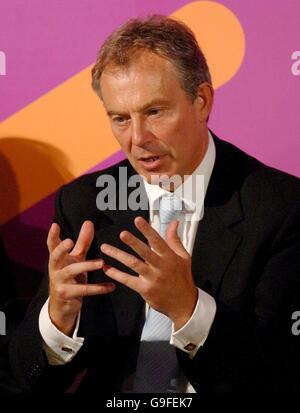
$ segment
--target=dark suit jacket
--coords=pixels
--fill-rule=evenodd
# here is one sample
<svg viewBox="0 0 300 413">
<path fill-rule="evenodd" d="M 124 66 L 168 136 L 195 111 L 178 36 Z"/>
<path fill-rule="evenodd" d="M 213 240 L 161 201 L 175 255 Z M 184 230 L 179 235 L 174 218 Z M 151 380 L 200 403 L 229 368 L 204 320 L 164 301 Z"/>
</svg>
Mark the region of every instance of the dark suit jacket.
<svg viewBox="0 0 300 413">
<path fill-rule="evenodd" d="M 195 284 L 216 298 L 217 312 L 209 336 L 192 361 L 184 353 L 177 350 L 178 359 L 188 379 L 199 393 L 205 394 L 209 392 L 298 390 L 300 373 L 299 364 L 300 337 L 292 334 L 292 313 L 300 308 L 300 187 L 298 179 L 268 167 L 247 155 L 232 145 L 214 137 L 216 148 L 216 160 L 205 200 L 204 218 L 199 224 L 192 255 L 192 267 Z M 16 333 L 10 347 L 10 360 L 15 377 L 23 391 L 56 391 L 65 391 L 79 372 L 84 376 L 77 390 L 91 392 L 125 390 L 135 369 L 139 340 L 144 319 L 144 302 L 137 293 L 120 284 L 114 293 L 84 299 L 79 334 L 85 337 L 84 345 L 72 362 L 62 366 L 49 367 L 44 353 L 38 326 L 39 312 L 47 297 L 47 279 L 32 304 L 25 320 Z M 58 194 L 56 208 L 56 221 L 61 225 L 63 236 L 76 239 L 83 221 L 88 219 L 94 221 L 96 233 L 88 258 L 100 257 L 100 243 L 107 242 L 129 251 L 119 239 L 120 231 L 126 229 L 141 237 L 133 225 L 134 217 L 138 215 L 148 217 L 147 211 L 99 211 L 96 207 L 96 197 L 100 190 L 95 186 L 98 172 L 83 176 L 62 188 Z M 135 172 L 126 160 L 102 172 L 114 176 L 118 182 L 118 166 L 127 166 L 128 177 Z M 102 271 L 89 274 L 90 281 L 108 280 Z M 128 272 L 127 268 L 107 258 L 108 263 Z"/>
</svg>

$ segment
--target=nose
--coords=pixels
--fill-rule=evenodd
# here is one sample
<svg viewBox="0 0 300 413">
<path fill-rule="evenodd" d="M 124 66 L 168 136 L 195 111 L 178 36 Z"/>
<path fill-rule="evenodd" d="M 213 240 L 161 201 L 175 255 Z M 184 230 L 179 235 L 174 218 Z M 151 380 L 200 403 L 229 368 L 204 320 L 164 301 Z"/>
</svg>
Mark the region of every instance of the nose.
<svg viewBox="0 0 300 413">
<path fill-rule="evenodd" d="M 145 122 L 140 119 L 132 119 L 132 125 L 131 134 L 132 144 L 142 147 L 150 140 L 151 140 L 151 134 L 147 127 Z"/>
</svg>

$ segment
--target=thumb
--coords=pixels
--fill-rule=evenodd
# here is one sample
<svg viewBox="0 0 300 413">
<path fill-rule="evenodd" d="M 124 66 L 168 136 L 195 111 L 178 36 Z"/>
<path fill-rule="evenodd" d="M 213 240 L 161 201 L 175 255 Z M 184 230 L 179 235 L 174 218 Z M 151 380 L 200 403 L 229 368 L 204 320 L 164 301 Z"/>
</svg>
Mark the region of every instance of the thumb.
<svg viewBox="0 0 300 413">
<path fill-rule="evenodd" d="M 180 238 L 178 235 L 177 230 L 178 232 L 179 221 L 175 220 L 174 220 L 169 223 L 169 224 L 166 231 L 166 235 L 165 240 L 169 247 L 178 255 L 183 256 L 181 257 L 186 257 L 187 253 L 189 255 L 187 251 L 184 247 Z"/>
</svg>

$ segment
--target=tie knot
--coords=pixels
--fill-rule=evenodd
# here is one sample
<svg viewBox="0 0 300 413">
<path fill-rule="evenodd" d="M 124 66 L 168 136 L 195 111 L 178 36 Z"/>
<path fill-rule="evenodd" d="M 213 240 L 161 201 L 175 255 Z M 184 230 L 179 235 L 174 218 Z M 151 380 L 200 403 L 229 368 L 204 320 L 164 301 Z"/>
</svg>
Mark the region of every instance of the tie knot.
<svg viewBox="0 0 300 413">
<path fill-rule="evenodd" d="M 168 224 L 179 216 L 182 210 L 182 201 L 180 198 L 173 194 L 169 195 L 165 195 L 160 198 L 159 209 L 160 229 L 160 233 L 164 238 Z"/>
</svg>

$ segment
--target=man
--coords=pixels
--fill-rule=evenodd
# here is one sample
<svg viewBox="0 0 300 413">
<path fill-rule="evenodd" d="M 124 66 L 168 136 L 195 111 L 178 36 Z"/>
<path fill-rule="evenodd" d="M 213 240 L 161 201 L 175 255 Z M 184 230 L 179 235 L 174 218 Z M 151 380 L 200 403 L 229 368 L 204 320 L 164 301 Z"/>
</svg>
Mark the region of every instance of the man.
<svg viewBox="0 0 300 413">
<path fill-rule="evenodd" d="M 192 33 L 183 24 L 164 17 L 154 16 L 148 19 L 129 21 L 111 35 L 102 46 L 93 70 L 93 87 L 99 95 L 110 119 L 112 131 L 129 159 L 104 171 L 81 177 L 59 191 L 56 203 L 56 219 L 49 232 L 49 277 L 33 302 L 23 323 L 11 343 L 10 352 L 12 368 L 20 386 L 26 391 L 67 391 L 70 385 L 79 392 L 119 391 L 130 392 L 150 391 L 211 392 L 296 390 L 299 380 L 299 338 L 291 333 L 293 311 L 299 310 L 300 286 L 300 215 L 299 210 L 300 192 L 299 179 L 265 166 L 232 145 L 219 139 L 208 130 L 207 124 L 213 101 L 213 90 L 206 61 Z M 162 232 L 162 224 L 166 211 L 161 209 L 161 202 L 175 192 L 196 176 L 204 176 L 205 207 L 194 200 L 194 193 L 179 197 L 178 219 L 170 219 Z M 144 193 L 149 205 L 148 210 L 118 207 L 124 184 L 119 176 L 119 167 L 125 168 L 128 180 L 136 173 L 142 177 Z M 104 175 L 113 177 L 117 182 L 115 198 L 117 209 L 100 210 L 96 207 L 97 179 Z M 182 179 L 182 184 L 171 186 L 167 192 L 162 185 L 153 184 L 153 180 L 165 176 L 171 178 L 176 175 Z M 171 373 L 164 385 L 156 380 L 164 377 L 170 366 Z M 158 320 L 164 327 L 155 331 L 153 320 Z M 165 353 L 155 343 L 164 344 Z M 128 200 L 133 189 L 128 188 Z"/>
</svg>

